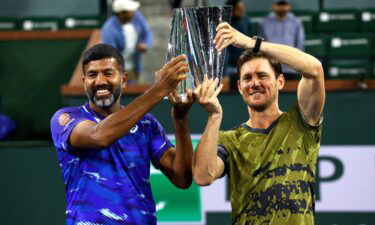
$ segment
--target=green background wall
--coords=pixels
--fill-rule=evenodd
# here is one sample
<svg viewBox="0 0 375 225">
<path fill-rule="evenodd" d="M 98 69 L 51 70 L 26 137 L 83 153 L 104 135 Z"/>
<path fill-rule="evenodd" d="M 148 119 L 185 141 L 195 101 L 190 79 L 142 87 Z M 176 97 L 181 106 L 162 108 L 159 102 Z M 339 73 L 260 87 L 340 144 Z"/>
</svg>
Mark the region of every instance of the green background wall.
<svg viewBox="0 0 375 225">
<path fill-rule="evenodd" d="M 47 140 L 50 138 L 49 131 L 49 118 L 51 118 L 55 110 L 62 105 L 62 99 L 60 93 L 60 86 L 65 83 L 68 83 L 79 58 L 86 44 L 87 40 L 58 40 L 54 41 L 0 41 L 0 96 L 1 100 L 0 111 L 14 119 L 17 124 L 17 131 L 14 139 L 19 140 L 29 140 L 42 139 Z"/>
</svg>

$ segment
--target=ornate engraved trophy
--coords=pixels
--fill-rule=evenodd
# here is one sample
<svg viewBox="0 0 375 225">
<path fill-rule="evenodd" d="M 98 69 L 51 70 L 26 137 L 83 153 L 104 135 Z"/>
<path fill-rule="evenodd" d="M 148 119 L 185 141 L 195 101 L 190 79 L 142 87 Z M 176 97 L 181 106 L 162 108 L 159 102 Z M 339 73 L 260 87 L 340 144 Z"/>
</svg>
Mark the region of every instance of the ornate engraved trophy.
<svg viewBox="0 0 375 225">
<path fill-rule="evenodd" d="M 232 7 L 230 6 L 222 6 L 218 7 L 204 7 L 182 8 L 174 9 L 169 41 L 167 51 L 167 62 L 173 58 L 181 54 L 186 54 L 190 69 L 187 79 L 179 83 L 178 88 L 178 92 L 183 101 L 185 101 L 187 89 L 195 89 L 196 85 L 203 81 L 204 74 L 207 74 L 208 78 L 214 78 L 218 77 L 221 81 L 225 57 L 225 48 L 222 52 L 217 51 L 213 42 L 216 34 L 216 26 L 222 22 L 230 22 Z"/>
</svg>

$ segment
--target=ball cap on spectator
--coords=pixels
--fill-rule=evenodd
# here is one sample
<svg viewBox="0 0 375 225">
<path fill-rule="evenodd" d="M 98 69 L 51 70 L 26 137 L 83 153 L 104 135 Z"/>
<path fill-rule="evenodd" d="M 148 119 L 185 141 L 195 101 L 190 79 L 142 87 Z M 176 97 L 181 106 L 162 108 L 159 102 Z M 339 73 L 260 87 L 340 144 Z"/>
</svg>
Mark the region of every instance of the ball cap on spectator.
<svg viewBox="0 0 375 225">
<path fill-rule="evenodd" d="M 273 3 L 278 4 L 288 4 L 291 2 L 288 0 L 273 0 Z"/>
<path fill-rule="evenodd" d="M 123 11 L 135 11 L 139 8 L 140 4 L 139 2 L 131 0 L 116 0 L 113 2 L 112 9 L 115 13 L 117 13 Z"/>
</svg>

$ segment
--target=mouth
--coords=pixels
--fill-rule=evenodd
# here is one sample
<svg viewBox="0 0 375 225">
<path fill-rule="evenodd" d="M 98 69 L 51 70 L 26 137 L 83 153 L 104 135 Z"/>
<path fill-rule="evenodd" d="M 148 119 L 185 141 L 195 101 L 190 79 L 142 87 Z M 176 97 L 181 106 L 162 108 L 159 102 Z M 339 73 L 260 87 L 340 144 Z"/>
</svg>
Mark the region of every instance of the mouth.
<svg viewBox="0 0 375 225">
<path fill-rule="evenodd" d="M 95 91 L 95 95 L 99 97 L 105 97 L 110 95 L 111 93 L 111 91 L 107 89 L 100 89 Z"/>
<path fill-rule="evenodd" d="M 251 96 L 258 96 L 266 93 L 264 92 L 266 91 L 255 91 L 249 94 Z"/>
</svg>

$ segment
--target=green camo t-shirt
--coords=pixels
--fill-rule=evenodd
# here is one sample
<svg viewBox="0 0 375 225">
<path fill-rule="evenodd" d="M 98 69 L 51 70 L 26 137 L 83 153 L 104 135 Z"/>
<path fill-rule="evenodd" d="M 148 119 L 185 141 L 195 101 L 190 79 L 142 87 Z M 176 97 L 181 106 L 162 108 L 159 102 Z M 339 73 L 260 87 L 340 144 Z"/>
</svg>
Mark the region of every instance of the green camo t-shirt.
<svg viewBox="0 0 375 225">
<path fill-rule="evenodd" d="M 320 145 L 322 125 L 309 126 L 305 121 L 296 103 L 288 112 L 284 113 L 268 129 L 255 129 L 243 124 L 231 130 L 219 132 L 219 155 L 224 161 L 226 166 L 225 171 L 229 175 L 230 189 L 230 195 L 232 210 L 232 223 L 238 225 L 309 225 L 314 224 L 313 216 L 315 205 L 314 187 L 316 163 Z M 227 156 L 222 158 L 222 151 L 226 152 Z"/>
</svg>

